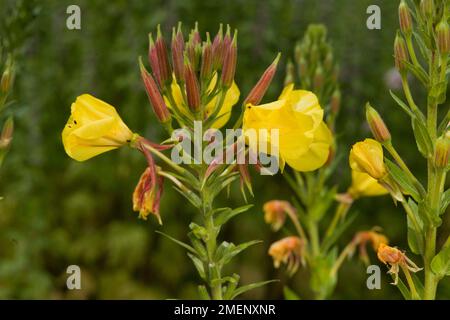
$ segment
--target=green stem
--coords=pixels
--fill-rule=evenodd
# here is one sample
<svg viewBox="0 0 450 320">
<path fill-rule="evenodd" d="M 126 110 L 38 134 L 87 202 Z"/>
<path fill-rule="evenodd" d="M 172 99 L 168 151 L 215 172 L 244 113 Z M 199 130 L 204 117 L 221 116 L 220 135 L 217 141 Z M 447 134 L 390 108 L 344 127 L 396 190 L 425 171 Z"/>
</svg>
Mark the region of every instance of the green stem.
<svg viewBox="0 0 450 320">
<path fill-rule="evenodd" d="M 425 269 L 424 267 L 425 274 L 424 297 L 425 300 L 434 300 L 435 298 L 438 281 L 435 275 L 431 269 L 431 262 L 435 254 L 436 234 L 436 228 L 430 227 L 427 232 L 426 235 L 425 254 L 424 259 Z"/>
<path fill-rule="evenodd" d="M 341 202 L 337 208 L 335 212 L 334 216 L 325 234 L 326 239 L 327 238 L 331 236 L 335 229 L 339 220 L 346 215 L 350 208 L 352 204 L 353 203 L 347 203 Z"/>
<path fill-rule="evenodd" d="M 413 63 L 415 66 L 420 68 L 421 66 L 418 61 L 414 48 L 412 43 L 412 39 L 411 34 L 406 37 L 406 41 L 407 47 Z"/>
<path fill-rule="evenodd" d="M 319 255 L 320 253 L 320 244 L 318 228 L 317 223 L 310 221 L 310 223 L 308 225 L 309 228 L 308 229 L 310 237 L 311 247 L 313 257 L 315 257 Z"/>
<path fill-rule="evenodd" d="M 410 289 L 411 294 L 411 298 L 414 300 L 419 300 L 420 298 L 419 294 L 418 294 L 413 280 L 412 279 L 411 275 L 407 267 L 403 265 L 401 265 L 401 267 L 405 275 L 408 285 Z"/>
</svg>

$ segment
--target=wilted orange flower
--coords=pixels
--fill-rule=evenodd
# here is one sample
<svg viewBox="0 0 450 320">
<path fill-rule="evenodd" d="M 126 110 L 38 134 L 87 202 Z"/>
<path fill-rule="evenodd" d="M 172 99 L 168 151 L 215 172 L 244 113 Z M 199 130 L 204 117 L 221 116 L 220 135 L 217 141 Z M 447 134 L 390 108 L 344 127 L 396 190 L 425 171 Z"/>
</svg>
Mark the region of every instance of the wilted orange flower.
<svg viewBox="0 0 450 320">
<path fill-rule="evenodd" d="M 377 255 L 379 260 L 390 267 L 388 273 L 394 274 L 394 280 L 393 284 L 397 286 L 398 280 L 398 274 L 401 267 L 405 273 L 409 272 L 409 271 L 413 272 L 417 272 L 421 270 L 416 264 L 405 255 L 405 253 L 394 247 L 391 247 L 383 243 L 379 245 Z"/>
<path fill-rule="evenodd" d="M 298 269 L 301 262 L 302 266 L 305 263 L 304 258 L 305 241 L 295 236 L 290 236 L 275 242 L 270 246 L 268 254 L 273 258 L 275 268 L 279 268 L 282 262 L 287 265 L 287 272 L 292 276 Z"/>
<path fill-rule="evenodd" d="M 293 213 L 295 210 L 291 204 L 287 201 L 277 200 L 271 200 L 273 201 L 266 202 L 263 207 L 264 215 L 265 222 L 271 225 L 272 229 L 275 231 L 279 230 L 283 226 L 286 219 L 286 214 L 290 209 Z"/>
<path fill-rule="evenodd" d="M 380 245 L 387 245 L 389 242 L 388 238 L 384 235 L 374 230 L 369 231 L 361 231 L 356 234 L 351 242 L 355 245 L 353 246 L 358 246 L 359 250 L 359 255 L 362 260 L 367 264 L 369 264 L 369 261 L 367 251 L 367 246 L 370 242 L 374 251 L 377 252 Z"/>
<path fill-rule="evenodd" d="M 162 192 L 162 177 L 156 175 L 154 168 L 148 166 L 141 176 L 133 194 L 133 210 L 139 212 L 139 218 L 146 220 L 150 213 L 154 214 L 158 220 L 161 225 L 162 221 L 159 212 L 159 208 L 160 200 Z"/>
</svg>

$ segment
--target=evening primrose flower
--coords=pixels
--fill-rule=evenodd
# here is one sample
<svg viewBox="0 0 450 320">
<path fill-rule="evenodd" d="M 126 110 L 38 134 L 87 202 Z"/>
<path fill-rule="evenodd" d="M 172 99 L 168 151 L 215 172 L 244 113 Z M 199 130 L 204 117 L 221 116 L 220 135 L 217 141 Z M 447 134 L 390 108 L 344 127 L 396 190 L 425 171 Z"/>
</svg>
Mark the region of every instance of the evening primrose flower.
<svg viewBox="0 0 450 320">
<path fill-rule="evenodd" d="M 100 154 L 120 147 L 126 144 L 131 143 L 135 136 L 131 130 L 126 126 L 113 106 L 88 94 L 84 94 L 76 98 L 78 99 L 71 105 L 71 115 L 65 127 L 62 132 L 62 140 L 66 153 L 72 158 L 78 161 L 84 161 Z"/>
<path fill-rule="evenodd" d="M 378 248 L 382 245 L 387 245 L 389 242 L 388 238 L 384 235 L 380 233 L 375 230 L 368 231 L 361 231 L 356 234 L 353 239 L 352 243 L 355 247 L 358 246 L 359 250 L 359 256 L 362 261 L 367 265 L 369 264 L 369 260 L 367 252 L 367 246 L 370 242 L 374 251 L 378 253 Z"/>
<path fill-rule="evenodd" d="M 294 90 L 293 83 L 285 87 L 285 88 L 277 101 L 271 103 L 259 105 L 247 104 L 243 121 L 243 127 L 244 133 L 249 129 L 259 130 L 264 129 L 270 131 L 274 129 L 279 130 L 279 144 L 274 146 L 279 150 L 279 155 L 281 159 L 281 169 L 286 163 L 297 171 L 312 171 L 318 169 L 326 163 L 332 142 L 332 136 L 329 129 L 323 121 L 323 110 L 319 104 L 316 95 L 311 92 L 303 90 Z M 272 144 L 276 144 L 275 140 L 271 143 L 269 134 L 262 143 Z"/>
<path fill-rule="evenodd" d="M 272 200 L 265 203 L 263 207 L 264 215 L 264 219 L 266 223 L 270 224 L 274 231 L 278 231 L 284 224 L 286 219 L 286 215 L 287 211 L 292 210 L 296 210 L 292 206 L 288 201 L 276 200 Z"/>
<path fill-rule="evenodd" d="M 353 170 L 369 174 L 373 178 L 378 180 L 386 176 L 387 172 L 384 164 L 383 157 L 383 152 L 382 145 L 374 139 L 365 139 L 364 141 L 354 144 L 350 152 L 349 163 L 350 161 L 350 166 Z"/>
<path fill-rule="evenodd" d="M 394 280 L 393 284 L 396 285 L 398 284 L 398 275 L 401 267 L 405 274 L 410 272 L 417 272 L 421 270 L 414 262 L 407 257 L 405 253 L 394 247 L 391 247 L 385 244 L 379 244 L 377 255 L 379 260 L 385 264 L 390 266 L 388 273 L 394 275 Z"/>
<path fill-rule="evenodd" d="M 275 268 L 279 268 L 282 263 L 286 264 L 288 273 L 292 275 L 299 269 L 300 263 L 305 264 L 304 259 L 305 241 L 295 236 L 289 236 L 273 243 L 270 247 L 268 253 L 273 259 Z"/>
<path fill-rule="evenodd" d="M 384 195 L 389 193 L 387 189 L 379 183 L 376 179 L 372 178 L 369 174 L 362 172 L 357 171 L 353 169 L 351 173 L 352 177 L 352 183 L 348 190 L 347 189 L 347 194 L 354 200 L 362 197 L 379 196 Z"/>
<path fill-rule="evenodd" d="M 230 118 L 232 107 L 239 101 L 240 91 L 238 87 L 234 81 L 230 88 L 226 92 L 225 96 L 224 101 L 220 110 L 217 115 L 217 120 L 212 124 L 212 128 L 216 128 L 218 129 L 222 127 L 227 123 Z M 171 85 L 171 93 L 176 106 L 183 114 L 188 115 L 190 111 L 188 107 L 184 102 L 183 98 L 183 94 L 180 87 L 177 83 L 175 78 L 175 76 Z M 220 96 L 217 94 L 205 105 L 205 116 L 206 118 L 210 116 L 214 110 L 218 100 Z M 215 89 L 217 82 L 217 74 L 216 72 L 209 83 L 207 91 L 209 94 Z M 169 108 L 174 108 L 171 104 L 169 99 L 165 95 L 165 101 Z"/>
</svg>

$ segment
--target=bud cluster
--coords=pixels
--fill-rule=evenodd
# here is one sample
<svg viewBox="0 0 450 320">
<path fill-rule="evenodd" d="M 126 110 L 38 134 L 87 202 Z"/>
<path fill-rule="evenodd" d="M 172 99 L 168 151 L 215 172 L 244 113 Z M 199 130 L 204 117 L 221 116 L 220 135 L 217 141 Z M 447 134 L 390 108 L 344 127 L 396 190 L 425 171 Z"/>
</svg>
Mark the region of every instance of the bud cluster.
<svg viewBox="0 0 450 320">
<path fill-rule="evenodd" d="M 312 91 L 317 95 L 321 104 L 326 110 L 330 110 L 331 114 L 335 114 L 339 111 L 340 105 L 340 93 L 338 83 L 339 68 L 335 60 L 333 50 L 331 45 L 327 38 L 327 28 L 323 25 L 313 25 L 309 26 L 302 40 L 295 45 L 294 62 L 289 61 L 287 65 L 287 72 L 285 80 L 285 84 L 295 83 L 299 80 L 300 88 Z"/>
<path fill-rule="evenodd" d="M 163 36 L 159 25 L 155 39 L 151 33 L 149 37 L 149 49 L 148 58 L 151 72 L 147 71 L 142 62 L 140 62 L 141 75 L 150 101 L 158 120 L 163 123 L 170 122 L 173 115 L 180 124 L 189 125 L 189 121 L 200 119 L 204 120 L 210 115 L 217 115 L 216 109 L 208 114 L 205 111 L 205 106 L 216 97 L 221 97 L 232 86 L 235 74 L 237 57 L 237 32 L 232 33 L 228 25 L 224 33 L 222 24 L 212 42 L 208 32 L 203 40 L 196 25 L 190 32 L 186 42 L 179 23 L 177 28 L 173 28 L 170 49 Z M 219 103 L 216 108 L 221 108 Z M 177 85 L 177 91 L 173 87 Z"/>
</svg>

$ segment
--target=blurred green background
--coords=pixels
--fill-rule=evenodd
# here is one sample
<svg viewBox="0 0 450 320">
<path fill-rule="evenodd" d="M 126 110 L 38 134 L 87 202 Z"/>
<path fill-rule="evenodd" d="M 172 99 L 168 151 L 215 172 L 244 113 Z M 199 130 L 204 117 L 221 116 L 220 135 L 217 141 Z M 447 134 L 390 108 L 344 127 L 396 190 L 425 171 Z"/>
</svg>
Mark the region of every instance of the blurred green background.
<svg viewBox="0 0 450 320">
<path fill-rule="evenodd" d="M 397 0 L 272 0 L 268 1 L 236 0 L 231 1 L 117 0 L 24 1 L 24 10 L 15 14 L 13 8 L 22 1 L 0 0 L 1 21 L 19 19 L 2 32 L 17 33 L 17 77 L 13 95 L 16 126 L 13 145 L 0 174 L 0 194 L 6 198 L 0 202 L 0 298 L 80 298 L 84 299 L 125 298 L 163 299 L 168 298 L 196 298 L 197 275 L 183 249 L 157 234 L 154 230 L 161 230 L 179 239 L 186 239 L 189 221 L 196 219 L 193 209 L 167 185 L 161 209 L 164 224 L 161 228 L 154 219 L 142 222 L 132 210 L 131 194 L 145 165 L 143 157 L 127 148 L 105 154 L 85 163 L 77 163 L 64 154 L 60 134 L 70 113 L 70 104 L 81 93 L 90 93 L 116 106 L 129 127 L 158 142 L 166 137 L 153 115 L 140 79 L 136 57 L 147 54 L 148 35 L 160 22 L 166 33 L 180 20 L 189 28 L 198 20 L 201 32 L 216 32 L 220 23 L 228 23 L 239 30 L 237 82 L 244 96 L 278 52 L 282 52 L 282 66 L 265 99 L 269 101 L 277 97 L 282 88 L 286 58 L 292 55 L 295 41 L 301 38 L 309 23 L 325 23 L 341 68 L 342 110 L 337 123 L 341 150 L 346 154 L 353 142 L 371 135 L 364 121 L 363 105 L 369 100 L 379 109 L 392 131 L 399 149 L 415 172 L 422 172 L 424 165 L 418 155 L 407 118 L 394 104 L 388 93 L 389 87 L 394 85 L 390 71 L 393 65 L 392 46 L 397 24 Z M 272 233 L 264 222 L 261 208 L 265 201 L 276 198 L 290 199 L 291 193 L 281 177 L 263 177 L 253 174 L 254 208 L 234 220 L 220 236 L 236 243 L 259 238 L 263 243 L 250 249 L 231 266 L 241 274 L 242 283 L 274 278 L 282 281 L 248 293 L 243 298 L 282 298 L 283 283 L 302 294 L 307 288 L 307 274 L 303 270 L 289 280 L 281 271 L 274 270 L 267 252 L 269 245 L 281 236 Z M 356 231 L 381 225 L 393 244 L 407 250 L 404 212 L 394 206 L 390 197 L 361 199 L 353 208 L 360 213 L 355 223 L 340 241 L 343 247 Z M 382 290 L 367 290 L 365 267 L 357 258 L 345 263 L 339 275 L 339 282 L 333 299 L 401 299 L 400 295 L 383 271 Z M 66 290 L 66 267 L 72 264 L 80 265 L 82 272 L 82 290 Z M 66 25 L 66 7 L 75 3 L 81 7 L 81 30 L 67 30 Z M 382 30 L 368 30 L 366 8 L 372 4 L 380 5 L 382 13 Z M 344 159 L 336 177 L 343 192 L 349 183 L 347 159 Z M 231 207 L 244 204 L 241 195 L 235 190 L 228 199 L 224 194 L 219 202 Z M 450 283 L 448 278 L 440 284 L 440 297 L 450 298 Z M 449 232 L 450 222 L 447 218 L 443 229 Z M 372 252 L 372 262 L 379 264 Z"/>
</svg>

